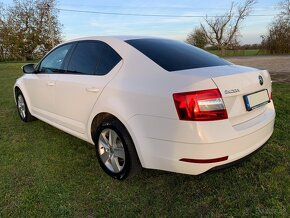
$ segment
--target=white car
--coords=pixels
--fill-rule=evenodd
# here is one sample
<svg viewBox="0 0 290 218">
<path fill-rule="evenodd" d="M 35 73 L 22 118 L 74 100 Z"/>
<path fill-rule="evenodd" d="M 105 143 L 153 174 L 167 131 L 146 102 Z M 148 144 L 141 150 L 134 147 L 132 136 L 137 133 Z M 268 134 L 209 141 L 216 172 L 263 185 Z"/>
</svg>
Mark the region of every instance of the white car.
<svg viewBox="0 0 290 218">
<path fill-rule="evenodd" d="M 121 37 L 93 37 L 77 39 L 60 44 L 47 54 L 37 65 L 29 64 L 23 67 L 24 75 L 17 80 L 14 87 L 15 98 L 21 119 L 26 122 L 37 118 L 68 133 L 95 145 L 100 166 L 113 178 L 124 179 L 140 171 L 142 167 L 196 175 L 241 159 L 261 147 L 270 137 L 273 131 L 275 111 L 272 99 L 271 79 L 267 71 L 232 64 L 216 56 L 183 42 L 173 40 L 148 37 Z"/>
</svg>

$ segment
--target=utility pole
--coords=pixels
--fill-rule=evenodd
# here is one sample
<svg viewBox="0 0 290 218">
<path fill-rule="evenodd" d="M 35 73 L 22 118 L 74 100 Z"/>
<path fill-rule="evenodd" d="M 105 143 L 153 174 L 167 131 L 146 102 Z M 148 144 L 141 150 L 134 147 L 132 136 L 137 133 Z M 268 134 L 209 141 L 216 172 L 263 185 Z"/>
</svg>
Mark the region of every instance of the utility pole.
<svg viewBox="0 0 290 218">
<path fill-rule="evenodd" d="M 51 15 L 50 5 L 48 3 L 47 5 L 48 10 L 48 14 L 49 30 L 49 35 L 52 47 L 54 47 L 54 33 L 52 24 Z"/>
</svg>

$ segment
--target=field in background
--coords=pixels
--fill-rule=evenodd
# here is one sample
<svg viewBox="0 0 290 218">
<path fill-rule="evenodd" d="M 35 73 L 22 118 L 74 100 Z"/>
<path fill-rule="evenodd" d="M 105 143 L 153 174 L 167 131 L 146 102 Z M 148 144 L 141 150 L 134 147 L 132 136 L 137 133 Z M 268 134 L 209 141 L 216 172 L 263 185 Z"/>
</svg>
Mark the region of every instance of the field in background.
<svg viewBox="0 0 290 218">
<path fill-rule="evenodd" d="M 197 176 L 190 176 L 154 170 L 143 170 L 141 174 L 129 180 L 121 182 L 113 180 L 104 174 L 96 161 L 94 147 L 43 122 L 37 121 L 30 123 L 23 123 L 18 116 L 13 98 L 12 89 L 15 79 L 22 74 L 20 69 L 21 63 L 0 63 L 0 217 L 54 217 L 58 216 L 67 217 L 89 217 L 102 216 L 119 217 L 146 216 L 180 217 L 211 216 L 216 217 L 267 216 L 287 217 L 290 213 L 290 177 L 289 173 L 290 165 L 290 131 L 290 85 L 286 83 L 273 83 L 273 96 L 277 114 L 274 134 L 263 149 L 246 161 L 225 170 L 212 172 Z"/>
<path fill-rule="evenodd" d="M 251 56 L 264 55 L 268 55 L 270 54 L 269 51 L 256 49 L 249 49 L 247 50 L 227 50 L 225 51 L 225 55 L 223 55 L 227 57 L 230 56 Z M 216 55 L 220 55 L 219 51 L 217 50 L 209 50 L 207 51 Z"/>
</svg>

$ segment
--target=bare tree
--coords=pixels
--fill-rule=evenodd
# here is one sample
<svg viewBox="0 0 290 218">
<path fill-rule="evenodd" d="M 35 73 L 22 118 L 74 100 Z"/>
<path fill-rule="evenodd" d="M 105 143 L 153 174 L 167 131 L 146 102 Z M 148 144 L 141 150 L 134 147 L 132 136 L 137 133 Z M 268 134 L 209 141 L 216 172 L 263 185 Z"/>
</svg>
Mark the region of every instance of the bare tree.
<svg viewBox="0 0 290 218">
<path fill-rule="evenodd" d="M 236 3 L 232 2 L 230 9 L 228 12 L 221 16 L 217 16 L 212 18 L 206 17 L 205 20 L 205 24 L 201 24 L 201 28 L 206 36 L 207 40 L 210 45 L 215 46 L 220 50 L 222 55 L 224 55 L 226 49 L 235 45 L 238 43 L 237 37 L 238 37 L 241 22 L 249 15 L 253 6 L 256 2 L 256 0 L 247 0 L 241 5 L 237 5 Z"/>
<path fill-rule="evenodd" d="M 281 16 L 285 19 L 287 19 L 290 23 L 290 0 L 283 0 L 285 1 L 281 1 L 279 5 L 280 5 L 281 11 L 279 16 L 281 17 Z"/>
<path fill-rule="evenodd" d="M 188 36 L 186 40 L 189 44 L 191 44 L 200 48 L 204 48 L 208 43 L 206 35 L 205 35 L 203 30 L 200 28 L 195 28 Z"/>
<path fill-rule="evenodd" d="M 279 3 L 279 5 L 281 10 L 280 13 L 275 19 L 270 26 L 267 35 L 263 36 L 262 37 L 262 46 L 273 54 L 281 54 L 290 53 L 290 0 L 285 0 Z"/>
</svg>

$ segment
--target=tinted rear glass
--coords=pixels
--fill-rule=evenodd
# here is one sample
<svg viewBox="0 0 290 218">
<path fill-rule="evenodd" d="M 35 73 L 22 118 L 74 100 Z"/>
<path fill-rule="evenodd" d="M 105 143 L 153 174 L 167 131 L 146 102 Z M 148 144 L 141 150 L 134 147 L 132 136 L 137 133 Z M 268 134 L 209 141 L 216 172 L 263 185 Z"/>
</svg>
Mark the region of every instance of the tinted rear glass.
<svg viewBox="0 0 290 218">
<path fill-rule="evenodd" d="M 190 69 L 207 67 L 218 66 L 229 65 L 230 63 L 220 58 L 205 51 L 183 42 L 173 40 L 165 39 L 154 39 L 147 38 L 143 39 L 139 39 L 127 40 L 126 42 L 141 52 L 156 63 L 163 68 L 168 71 L 174 71 Z"/>
<path fill-rule="evenodd" d="M 69 73 L 78 74 L 93 75 L 95 74 L 98 62 L 99 61 L 103 51 L 104 47 L 105 44 L 101 42 L 96 41 L 93 41 L 89 42 L 79 42 L 72 56 L 68 67 L 68 71 Z"/>
<path fill-rule="evenodd" d="M 99 75 L 104 75 L 110 72 L 120 61 L 122 59 L 118 53 L 112 48 L 109 45 L 105 44 L 104 43 L 104 48 L 102 56 L 100 60 L 100 62 L 97 68 L 96 74 Z"/>
</svg>

